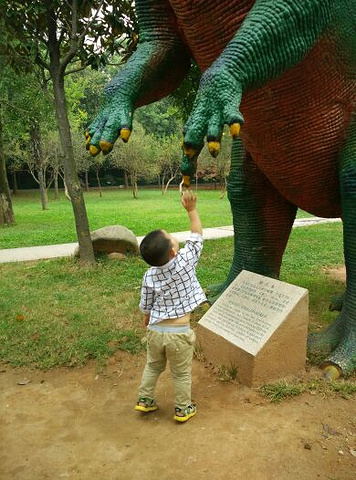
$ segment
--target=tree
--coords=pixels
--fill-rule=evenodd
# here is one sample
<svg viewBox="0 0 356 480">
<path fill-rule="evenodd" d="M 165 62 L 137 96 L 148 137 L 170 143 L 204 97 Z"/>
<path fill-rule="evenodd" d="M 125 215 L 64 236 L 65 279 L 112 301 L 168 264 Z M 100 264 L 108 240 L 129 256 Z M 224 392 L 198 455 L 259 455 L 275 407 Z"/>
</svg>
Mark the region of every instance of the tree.
<svg viewBox="0 0 356 480">
<path fill-rule="evenodd" d="M 98 0 L 89 2 L 85 0 L 28 0 L 16 1 L 4 0 L 0 9 L 0 17 L 6 18 L 6 40 L 5 45 L 8 58 L 14 58 L 19 65 L 19 60 L 29 59 L 26 68 L 31 68 L 33 62 L 39 67 L 43 83 L 43 87 L 46 91 L 50 85 L 52 90 L 64 164 L 65 180 L 72 203 L 80 252 L 80 259 L 83 264 L 90 265 L 94 264 L 94 257 L 84 199 L 75 165 L 70 126 L 68 116 L 64 83 L 65 76 L 76 71 L 80 71 L 90 65 L 96 68 L 105 64 L 109 55 L 119 50 L 127 52 L 130 45 L 125 39 L 130 38 L 133 46 L 133 21 L 129 20 L 134 17 L 131 1 L 119 0 Z"/>
<path fill-rule="evenodd" d="M 158 166 L 155 160 L 154 151 L 154 139 L 150 136 L 145 134 L 142 126 L 136 123 L 129 143 L 116 146 L 110 154 L 110 158 L 113 165 L 126 171 L 130 181 L 134 198 L 138 199 L 138 183 L 139 179 L 151 180 L 158 174 L 159 170 Z"/>
<path fill-rule="evenodd" d="M 231 138 L 226 130 L 223 134 L 224 140 L 221 144 L 220 154 L 215 158 L 211 157 L 206 145 L 204 147 L 199 155 L 197 172 L 196 173 L 197 177 L 206 181 L 212 181 L 219 184 L 221 191 L 220 198 L 223 198 L 226 192 L 227 183 L 227 179 L 230 170 L 231 150 Z"/>
<path fill-rule="evenodd" d="M 2 113 L 1 102 L 0 105 L 0 225 L 9 225 L 14 223 L 14 214 L 12 206 L 12 202 L 10 192 L 7 176 L 6 169 L 6 165 L 3 144 L 3 126 Z"/>
<path fill-rule="evenodd" d="M 4 147 L 4 123 L 3 119 L 4 113 L 4 98 L 7 92 L 5 90 L 3 80 L 8 74 L 8 70 L 4 68 L 3 62 L 1 60 L 0 69 L 2 66 L 2 73 L 0 85 L 0 225 L 9 225 L 15 222 L 9 185 L 7 175 L 6 163 Z"/>
<path fill-rule="evenodd" d="M 5 73 L 0 79 L 3 109 L 6 120 L 4 127 L 4 149 L 6 162 L 9 169 L 14 173 L 21 168 L 24 163 L 28 165 L 31 173 L 40 187 L 42 208 L 46 209 L 47 202 L 45 169 L 47 164 L 44 160 L 42 153 L 42 137 L 43 133 L 54 127 L 54 115 L 53 104 L 45 98 L 39 84 L 32 73 L 22 72 L 16 75 L 6 66 Z"/>
<path fill-rule="evenodd" d="M 59 139 L 58 132 L 54 131 L 47 131 L 42 137 L 42 146 L 44 165 L 44 177 L 47 178 L 46 172 L 49 168 L 50 172 L 50 176 L 46 185 L 46 192 L 52 183 L 54 183 L 54 197 L 57 201 L 59 198 L 59 176 L 63 179 L 64 175 L 63 164 L 62 160 L 63 156 L 61 152 L 61 148 Z"/>
<path fill-rule="evenodd" d="M 155 152 L 155 156 L 159 170 L 159 177 L 162 194 L 166 193 L 171 182 L 176 178 L 180 171 L 180 167 L 182 155 L 179 145 L 179 138 L 175 135 L 171 135 L 171 136 L 160 139 L 156 145 Z"/>
</svg>

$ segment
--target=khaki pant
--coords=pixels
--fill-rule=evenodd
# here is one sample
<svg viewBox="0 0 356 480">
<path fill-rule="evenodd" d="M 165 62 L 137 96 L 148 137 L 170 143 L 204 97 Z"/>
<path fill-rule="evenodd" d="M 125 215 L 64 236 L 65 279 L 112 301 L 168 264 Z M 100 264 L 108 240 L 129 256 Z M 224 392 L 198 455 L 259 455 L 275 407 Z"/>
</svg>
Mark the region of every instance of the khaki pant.
<svg viewBox="0 0 356 480">
<path fill-rule="evenodd" d="M 147 362 L 143 374 L 139 391 L 139 396 L 154 399 L 154 394 L 157 381 L 160 374 L 165 370 L 167 359 L 169 362 L 174 384 L 175 402 L 175 406 L 181 409 L 184 409 L 191 404 L 191 373 L 195 336 L 194 332 L 191 330 L 185 333 L 165 333 L 149 330 L 147 336 Z"/>
</svg>

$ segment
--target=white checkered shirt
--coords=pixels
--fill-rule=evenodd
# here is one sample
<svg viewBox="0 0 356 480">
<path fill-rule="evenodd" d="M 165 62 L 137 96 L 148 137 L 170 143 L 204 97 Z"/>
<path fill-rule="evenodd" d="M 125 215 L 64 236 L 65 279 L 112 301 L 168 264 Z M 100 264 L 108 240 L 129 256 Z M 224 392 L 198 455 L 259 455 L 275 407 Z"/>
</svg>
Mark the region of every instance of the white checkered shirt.
<svg viewBox="0 0 356 480">
<path fill-rule="evenodd" d="M 176 256 L 163 266 L 155 267 L 151 267 L 145 274 L 143 278 L 141 294 L 141 298 L 139 306 L 142 312 L 151 314 L 149 324 L 154 324 L 166 319 L 171 319 L 180 317 L 192 311 L 200 304 L 207 299 L 197 279 L 195 269 L 203 247 L 203 237 L 197 233 L 191 233 L 184 247 L 179 250 Z"/>
</svg>

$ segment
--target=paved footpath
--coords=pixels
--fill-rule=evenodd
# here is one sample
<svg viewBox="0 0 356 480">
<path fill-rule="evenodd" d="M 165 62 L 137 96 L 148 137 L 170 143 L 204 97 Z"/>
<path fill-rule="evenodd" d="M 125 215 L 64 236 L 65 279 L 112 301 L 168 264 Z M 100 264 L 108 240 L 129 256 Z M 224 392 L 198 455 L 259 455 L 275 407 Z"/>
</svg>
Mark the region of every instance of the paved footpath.
<svg viewBox="0 0 356 480">
<path fill-rule="evenodd" d="M 0 263 L 6 263 L 37 260 L 72 256 L 78 243 L 68 243 L 65 244 L 19 248 L 5 249 L 0 249 Z M 233 226 L 222 226 L 224 227 L 206 228 L 203 231 L 204 239 L 216 239 L 233 236 Z M 293 227 L 299 227 L 313 225 L 323 223 L 329 223 L 340 222 L 341 220 L 337 218 L 330 219 L 317 217 L 308 217 L 295 220 Z M 180 242 L 184 242 L 189 235 L 190 231 L 186 231 L 182 232 L 172 233 Z M 137 237 L 139 244 L 144 237 Z"/>
</svg>

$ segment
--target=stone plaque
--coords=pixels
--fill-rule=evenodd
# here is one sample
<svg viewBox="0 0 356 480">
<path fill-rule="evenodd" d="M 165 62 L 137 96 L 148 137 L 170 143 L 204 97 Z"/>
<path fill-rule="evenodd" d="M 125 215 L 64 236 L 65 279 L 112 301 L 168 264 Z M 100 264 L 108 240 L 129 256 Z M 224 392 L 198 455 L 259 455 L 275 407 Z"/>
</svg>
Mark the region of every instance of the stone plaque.
<svg viewBox="0 0 356 480">
<path fill-rule="evenodd" d="M 198 340 L 206 359 L 217 366 L 237 368 L 241 382 L 250 385 L 267 381 L 300 371 L 305 365 L 308 316 L 308 290 L 243 270 L 235 280 L 201 319 L 198 325 Z"/>
</svg>

